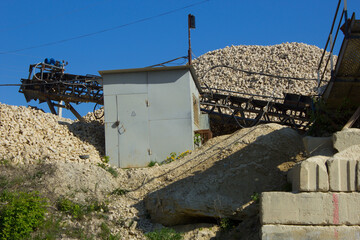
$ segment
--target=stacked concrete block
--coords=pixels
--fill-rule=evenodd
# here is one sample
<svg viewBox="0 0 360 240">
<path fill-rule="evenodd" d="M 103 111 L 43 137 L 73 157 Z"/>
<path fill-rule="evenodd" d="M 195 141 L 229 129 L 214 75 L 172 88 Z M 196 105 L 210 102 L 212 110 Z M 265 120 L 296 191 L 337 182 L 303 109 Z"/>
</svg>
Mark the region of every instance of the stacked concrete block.
<svg viewBox="0 0 360 240">
<path fill-rule="evenodd" d="M 360 193 L 356 192 L 351 193 L 317 192 L 300 193 L 276 192 L 267 192 L 262 194 L 261 201 L 261 221 L 263 225 L 261 231 L 261 236 L 263 240 L 270 240 L 293 239 L 301 240 L 316 239 L 322 240 L 355 239 L 360 239 L 360 207 Z"/>
<path fill-rule="evenodd" d="M 360 226 L 296 226 L 274 225 L 265 225 L 261 230 L 261 238 L 264 240 L 333 240 L 355 240 L 360 239 Z"/>
<path fill-rule="evenodd" d="M 348 193 L 337 193 L 329 192 L 325 193 L 321 192 L 295 193 L 285 192 L 264 192 L 261 197 L 261 220 L 262 224 L 304 225 L 360 225 L 360 193 L 356 192 Z"/>
<path fill-rule="evenodd" d="M 357 172 L 358 162 L 357 160 L 340 158 L 334 156 L 327 161 L 329 170 L 329 176 L 330 190 L 332 191 L 345 192 L 349 192 L 356 191 L 357 179 Z"/>
<path fill-rule="evenodd" d="M 333 142 L 334 148 L 338 150 L 340 152 L 351 146 L 360 144 L 360 129 L 353 128 L 349 128 L 341 131 L 337 132 L 333 135 Z"/>
<path fill-rule="evenodd" d="M 348 129 L 333 135 L 334 147 L 340 152 L 331 157 L 327 156 L 314 156 L 294 166 L 289 175 L 291 179 L 294 193 L 282 192 L 267 192 L 262 194 L 261 201 L 261 220 L 262 224 L 261 237 L 264 240 L 275 240 L 290 239 L 294 240 L 323 239 L 329 240 L 350 239 L 360 239 L 360 145 L 358 141 L 360 140 L 360 129 Z M 315 139 L 308 138 L 304 142 L 310 156 L 312 152 L 316 152 L 322 144 L 327 142 L 327 139 Z"/>
<path fill-rule="evenodd" d="M 291 170 L 291 174 L 292 190 L 295 192 L 304 192 L 325 191 L 329 191 L 329 179 L 326 164 L 328 157 L 324 156 L 314 156 L 294 166 L 295 167 Z"/>
</svg>

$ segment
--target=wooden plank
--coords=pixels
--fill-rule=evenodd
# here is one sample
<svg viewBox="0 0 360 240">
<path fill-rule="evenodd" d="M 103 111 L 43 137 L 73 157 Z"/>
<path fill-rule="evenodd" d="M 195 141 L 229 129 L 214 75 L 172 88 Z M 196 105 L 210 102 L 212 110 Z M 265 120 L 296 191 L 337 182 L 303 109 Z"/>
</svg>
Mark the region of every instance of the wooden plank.
<svg viewBox="0 0 360 240">
<path fill-rule="evenodd" d="M 343 128 L 343 130 L 349 128 L 351 128 L 354 123 L 356 122 L 360 115 L 360 105 L 355 112 L 349 120 L 345 125 Z"/>
</svg>

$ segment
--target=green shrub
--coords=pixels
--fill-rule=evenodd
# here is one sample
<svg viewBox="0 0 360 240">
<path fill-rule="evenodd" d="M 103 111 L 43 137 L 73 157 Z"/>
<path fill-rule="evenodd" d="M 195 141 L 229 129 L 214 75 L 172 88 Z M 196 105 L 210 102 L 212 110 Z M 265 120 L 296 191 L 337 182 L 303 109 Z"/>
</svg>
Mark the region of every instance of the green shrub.
<svg viewBox="0 0 360 240">
<path fill-rule="evenodd" d="M 144 235 L 150 240 L 179 240 L 183 239 L 183 238 L 182 234 L 178 233 L 173 229 L 169 228 L 162 228 L 162 229 L 147 233 Z"/>
<path fill-rule="evenodd" d="M 46 199 L 41 197 L 38 192 L 9 192 L 5 191 L 1 193 L 0 198 L 1 203 L 0 210 L 0 239 L 23 239 L 29 237 L 31 233 L 43 223 L 45 219 L 45 214 L 47 211 L 47 203 Z"/>
</svg>

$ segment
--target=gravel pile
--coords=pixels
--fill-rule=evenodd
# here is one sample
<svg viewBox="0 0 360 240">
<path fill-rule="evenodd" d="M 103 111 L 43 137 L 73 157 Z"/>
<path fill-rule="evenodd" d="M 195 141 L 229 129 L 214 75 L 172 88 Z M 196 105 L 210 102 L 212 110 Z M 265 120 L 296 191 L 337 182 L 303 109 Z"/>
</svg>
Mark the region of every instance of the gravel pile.
<svg viewBox="0 0 360 240">
<path fill-rule="evenodd" d="M 97 109 L 93 112 L 89 112 L 82 118 L 86 121 L 84 122 L 98 122 L 103 125 L 104 123 L 104 107 L 100 107 L 102 108 Z"/>
<path fill-rule="evenodd" d="M 12 106 L 0 103 L 0 159 L 5 159 L 17 164 L 52 161 L 96 162 L 100 162 L 102 154 L 104 156 L 104 135 L 103 126 L 96 122 L 90 122 L 86 123 L 74 122 L 70 119 L 60 118 L 52 114 L 20 106 Z"/>
<path fill-rule="evenodd" d="M 193 65 L 202 85 L 206 84 L 211 88 L 216 88 L 246 93 L 278 97 L 283 98 L 285 92 L 306 95 L 312 95 L 316 94 L 315 88 L 317 85 L 317 80 L 300 80 L 282 79 L 256 74 L 250 74 L 230 68 L 248 71 L 279 76 L 310 79 L 317 79 L 317 69 L 323 50 L 315 46 L 295 42 L 269 46 L 247 46 L 243 45 L 227 47 L 222 49 L 211 51 L 199 57 L 193 61 Z M 329 79 L 330 75 L 330 65 L 324 77 Z M 223 65 L 228 67 L 221 67 L 210 70 L 213 66 Z"/>
</svg>

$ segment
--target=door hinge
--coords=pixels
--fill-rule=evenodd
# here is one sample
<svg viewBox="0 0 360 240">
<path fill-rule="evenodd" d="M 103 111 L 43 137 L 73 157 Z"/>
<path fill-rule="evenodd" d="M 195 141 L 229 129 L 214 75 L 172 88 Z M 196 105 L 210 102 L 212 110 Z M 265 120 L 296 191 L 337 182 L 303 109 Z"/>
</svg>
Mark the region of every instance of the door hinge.
<svg viewBox="0 0 360 240">
<path fill-rule="evenodd" d="M 152 152 L 150 148 L 148 150 L 148 155 L 152 155 Z"/>
<path fill-rule="evenodd" d="M 146 102 L 146 106 L 149 107 L 150 105 L 148 100 L 144 101 Z"/>
</svg>

